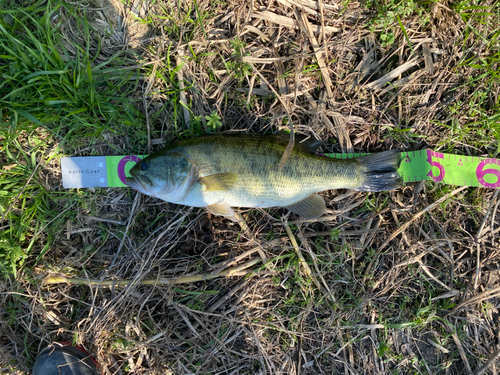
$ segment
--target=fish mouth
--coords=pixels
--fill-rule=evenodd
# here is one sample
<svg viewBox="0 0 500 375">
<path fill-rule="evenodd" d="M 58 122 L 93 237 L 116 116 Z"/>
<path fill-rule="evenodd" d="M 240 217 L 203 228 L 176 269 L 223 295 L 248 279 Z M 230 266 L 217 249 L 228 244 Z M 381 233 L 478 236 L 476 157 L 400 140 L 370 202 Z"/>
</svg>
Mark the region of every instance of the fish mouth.
<svg viewBox="0 0 500 375">
<path fill-rule="evenodd" d="M 138 177 L 127 177 L 126 180 L 126 184 L 133 189 L 138 191 L 141 192 L 145 192 L 146 188 L 145 185 L 146 181 L 142 181 L 142 179 Z"/>
</svg>

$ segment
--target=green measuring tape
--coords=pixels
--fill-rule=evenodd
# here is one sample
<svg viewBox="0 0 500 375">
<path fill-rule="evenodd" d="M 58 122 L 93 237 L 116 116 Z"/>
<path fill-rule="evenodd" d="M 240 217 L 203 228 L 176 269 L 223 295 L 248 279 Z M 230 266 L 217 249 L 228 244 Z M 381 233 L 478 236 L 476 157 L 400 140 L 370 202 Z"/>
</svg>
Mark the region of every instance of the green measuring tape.
<svg viewBox="0 0 500 375">
<path fill-rule="evenodd" d="M 403 182 L 413 182 L 427 180 L 451 185 L 484 187 L 489 188 L 500 188 L 500 159 L 477 157 L 449 154 L 444 154 L 427 149 L 418 151 L 402 152 L 402 161 L 398 171 L 403 178 Z M 326 154 L 326 156 L 338 158 L 350 158 L 365 155 L 364 153 L 357 153 L 355 154 Z"/>
<path fill-rule="evenodd" d="M 500 187 L 500 159 L 477 157 L 439 153 L 428 149 L 418 151 L 402 152 L 402 162 L 398 171 L 402 177 L 404 182 L 412 182 L 428 180 L 451 185 L 484 187 L 496 189 Z M 126 156 L 105 156 L 71 157 L 61 159 L 61 169 L 64 188 L 120 187 L 126 187 L 125 179 L 130 176 L 128 172 L 136 163 L 146 156 L 144 155 L 130 155 Z M 348 159 L 367 154 L 361 153 L 354 154 L 325 154 L 325 156 L 337 158 Z"/>
</svg>

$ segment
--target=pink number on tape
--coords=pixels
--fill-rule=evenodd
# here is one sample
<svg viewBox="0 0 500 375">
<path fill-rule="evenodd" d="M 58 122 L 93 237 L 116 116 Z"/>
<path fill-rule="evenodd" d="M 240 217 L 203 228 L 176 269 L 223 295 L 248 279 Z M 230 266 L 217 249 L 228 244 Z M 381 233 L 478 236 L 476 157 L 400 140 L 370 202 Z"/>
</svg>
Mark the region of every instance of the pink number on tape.
<svg viewBox="0 0 500 375">
<path fill-rule="evenodd" d="M 432 160 L 432 157 L 443 159 L 444 157 L 442 153 L 438 153 L 431 150 L 426 150 L 427 154 L 427 160 L 431 165 L 431 166 L 439 168 L 439 174 L 438 176 L 434 176 L 432 172 L 432 167 L 431 169 L 426 176 L 430 176 L 435 182 L 441 182 L 444 178 L 445 174 L 445 170 L 443 166 L 438 162 Z"/>
<path fill-rule="evenodd" d="M 486 159 L 481 162 L 478 166 L 476 170 L 476 176 L 481 185 L 488 188 L 496 188 L 500 187 L 500 170 L 493 169 L 489 169 L 483 170 L 484 167 L 489 164 L 493 164 L 500 165 L 500 159 L 496 159 L 490 158 L 492 159 Z M 498 180 L 494 183 L 489 183 L 484 180 L 484 176 L 488 174 L 493 174 Z"/>
<path fill-rule="evenodd" d="M 125 165 L 130 161 L 137 163 L 141 160 L 140 158 L 134 155 L 130 155 L 132 156 L 126 156 L 122 158 L 118 164 L 117 169 L 118 175 L 122 183 L 126 185 L 128 185 L 126 182 Z"/>
</svg>

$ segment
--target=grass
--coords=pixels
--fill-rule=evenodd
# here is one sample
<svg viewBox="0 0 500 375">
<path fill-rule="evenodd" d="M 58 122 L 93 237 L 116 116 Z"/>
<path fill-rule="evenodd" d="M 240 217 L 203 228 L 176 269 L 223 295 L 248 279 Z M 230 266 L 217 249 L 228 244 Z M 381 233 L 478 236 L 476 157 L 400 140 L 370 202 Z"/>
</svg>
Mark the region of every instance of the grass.
<svg viewBox="0 0 500 375">
<path fill-rule="evenodd" d="M 0 285 L 1 369 L 28 373 L 38 352 L 48 341 L 63 340 L 82 345 L 96 357 L 105 370 L 115 373 L 342 373 L 459 373 L 476 372 L 497 354 L 498 253 L 499 199 L 494 190 L 469 188 L 453 195 L 455 187 L 426 182 L 414 183 L 390 193 L 368 194 L 333 191 L 323 193 L 330 211 L 323 220 L 303 223 L 280 209 L 240 209 L 248 229 L 198 210 L 169 204 L 122 189 L 62 189 L 58 161 L 64 156 L 143 154 L 175 139 L 228 130 L 258 133 L 287 129 L 291 116 L 296 132 L 327 140 L 321 152 L 339 152 L 349 145 L 340 136 L 332 113 L 340 113 L 355 151 L 375 152 L 394 147 L 412 150 L 427 148 L 464 155 L 498 157 L 500 149 L 499 30 L 500 8 L 495 2 L 347 1 L 337 10 L 333 2 L 323 1 L 324 18 L 304 2 L 310 24 L 341 28 L 338 33 L 315 33 L 333 82 L 333 99 L 326 104 L 324 80 L 308 36 L 298 29 L 262 20 L 261 2 L 252 10 L 234 1 L 173 3 L 157 0 L 146 13 L 115 2 L 110 7 L 71 5 L 55 0 L 28 2 L 9 0 L 0 9 Z M 169 286 L 164 280 L 199 280 L 191 277 L 226 271 L 254 261 L 245 276 L 208 279 Z M 413 58 L 420 62 L 378 90 L 366 86 Z M 108 286 L 44 283 L 45 277 L 58 276 L 106 282 Z M 429 37 L 435 73 L 426 73 L 422 56 L 422 40 Z M 294 10 L 277 1 L 265 11 L 294 20 Z M 258 75 L 243 58 L 283 58 L 281 62 L 254 63 Z M 409 222 L 409 226 L 382 249 L 385 239 Z M 448 198 L 415 220 L 416 215 L 443 197 Z M 487 371 L 498 370 L 498 359 L 489 364 Z M 284 96 L 279 101 L 268 85 Z M 286 232 L 282 222 L 287 219 L 291 232 Z M 164 285 L 150 285 L 159 277 Z M 126 288 L 115 280 L 128 280 Z M 248 95 L 249 87 L 261 90 Z"/>
<path fill-rule="evenodd" d="M 402 31 L 410 49 L 413 52 L 407 33 L 401 19 L 409 19 L 410 17 L 418 20 L 421 28 L 426 28 L 429 24 L 430 19 L 429 8 L 419 2 L 411 0 L 401 1 L 394 0 L 385 2 L 371 1 L 367 2 L 366 7 L 371 10 L 375 11 L 377 14 L 368 24 L 370 31 L 374 33 L 378 32 L 382 47 L 392 46 L 395 41 L 395 35 L 398 31 Z"/>
<path fill-rule="evenodd" d="M 1 103 L 4 110 L 4 126 L 9 127 L 10 132 L 4 134 L 8 141 L 22 132 L 29 132 L 41 126 L 51 130 L 64 147 L 81 146 L 81 139 L 93 141 L 102 137 L 105 132 L 117 134 L 129 128 L 135 128 L 138 138 L 144 140 L 144 135 L 140 135 L 142 126 L 137 126 L 137 118 L 138 112 L 134 107 L 130 98 L 135 86 L 128 81 L 134 72 L 126 70 L 121 74 L 109 71 L 115 66 L 122 66 L 125 62 L 118 56 L 100 63 L 96 59 L 100 51 L 91 51 L 91 31 L 85 19 L 79 19 L 79 15 L 61 3 L 45 2 L 38 2 L 25 8 L 1 12 L 3 17 L 9 19 L 8 23 L 2 23 L 0 46 L 4 52 L 2 56 L 2 84 L 0 88 L 2 95 Z M 62 36 L 57 33 L 58 14 L 78 20 L 76 27 L 84 33 L 80 37 L 84 40 L 82 45 L 72 44 L 70 51 L 62 47 Z"/>
<path fill-rule="evenodd" d="M 492 154 L 496 156 L 500 150 L 500 119 L 498 115 L 500 108 L 498 100 L 500 56 L 496 41 L 500 31 L 498 24 L 499 17 L 498 6 L 494 7 L 471 5 L 467 2 L 459 2 L 452 8 L 459 14 L 462 21 L 467 25 L 464 35 L 464 39 L 459 41 L 464 50 L 474 48 L 479 44 L 483 45 L 480 54 L 464 53 L 461 60 L 457 66 L 457 71 L 466 78 L 455 91 L 460 90 L 464 93 L 462 97 L 450 105 L 448 112 L 447 123 L 438 123 L 451 130 L 452 138 L 451 143 L 458 141 L 467 143 L 477 147 L 493 147 Z M 481 31 L 470 23 L 477 21 L 482 27 Z M 467 121 L 460 121 L 460 117 L 466 117 Z"/>
<path fill-rule="evenodd" d="M 129 83 L 130 71 L 125 71 L 122 77 L 110 77 L 109 69 L 114 65 L 122 66 L 123 62 L 118 57 L 99 64 L 90 49 L 91 37 L 89 25 L 83 20 L 81 25 L 77 25 L 83 32 L 84 45 L 74 45 L 73 53 L 61 47 L 62 36 L 56 32 L 54 17 L 58 14 L 76 18 L 77 14 L 64 3 L 36 2 L 28 7 L 0 11 L 3 21 L 0 25 L 0 49 L 4 51 L 1 57 L 2 62 L 0 92 L 2 111 L 2 126 L 0 136 L 3 148 L 1 179 L 2 222 L 7 219 L 9 223 L 0 235 L 2 274 L 16 274 L 37 241 L 46 251 L 65 221 L 70 219 L 72 213 L 65 210 L 70 204 L 57 204 L 60 200 L 70 201 L 75 199 L 66 192 L 51 192 L 41 183 L 39 178 L 32 178 L 35 173 L 43 174 L 40 169 L 54 167 L 62 154 L 71 154 L 83 146 L 102 142 L 102 137 L 114 134 L 134 134 L 130 145 L 137 150 L 145 140 L 145 128 L 136 121 L 141 117 L 129 96 L 135 87 Z M 63 209 L 62 216 L 58 209 Z"/>
</svg>

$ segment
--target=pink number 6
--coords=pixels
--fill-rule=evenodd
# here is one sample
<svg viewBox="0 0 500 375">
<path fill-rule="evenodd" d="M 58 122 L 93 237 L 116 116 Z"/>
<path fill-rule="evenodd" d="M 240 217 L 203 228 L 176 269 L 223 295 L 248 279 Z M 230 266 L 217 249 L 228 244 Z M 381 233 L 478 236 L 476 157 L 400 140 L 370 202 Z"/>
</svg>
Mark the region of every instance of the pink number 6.
<svg viewBox="0 0 500 375">
<path fill-rule="evenodd" d="M 431 160 L 433 156 L 437 158 L 443 159 L 443 155 L 442 153 L 438 153 L 431 150 L 426 150 L 427 152 L 427 160 L 431 165 L 431 169 L 426 176 L 430 176 L 435 182 L 441 182 L 444 178 L 445 174 L 445 170 L 443 166 L 438 162 L 434 161 Z M 434 176 L 432 172 L 432 167 L 435 167 L 439 168 L 439 174 L 438 176 Z"/>
<path fill-rule="evenodd" d="M 478 166 L 476 170 L 476 176 L 480 184 L 485 187 L 490 188 L 496 188 L 500 187 L 500 170 L 493 169 L 489 169 L 483 170 L 484 167 L 488 164 L 493 164 L 500 165 L 500 160 L 491 158 L 490 159 L 486 159 L 481 162 Z M 488 174 L 493 174 L 498 180 L 494 183 L 489 183 L 484 180 L 484 176 Z"/>
</svg>

